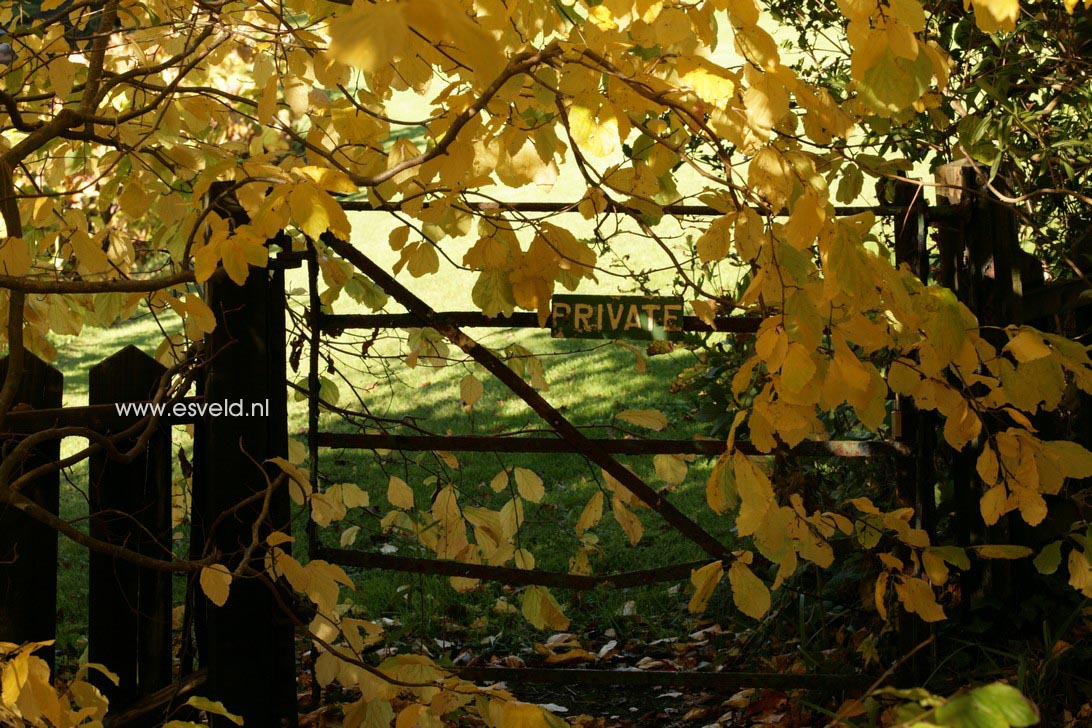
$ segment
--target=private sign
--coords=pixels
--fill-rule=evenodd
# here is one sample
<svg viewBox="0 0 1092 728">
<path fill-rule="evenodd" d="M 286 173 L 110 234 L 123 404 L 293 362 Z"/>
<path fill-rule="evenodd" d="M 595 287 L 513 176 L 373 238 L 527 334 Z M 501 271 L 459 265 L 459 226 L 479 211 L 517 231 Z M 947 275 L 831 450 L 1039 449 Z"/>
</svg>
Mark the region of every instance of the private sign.
<svg viewBox="0 0 1092 728">
<path fill-rule="evenodd" d="M 573 295 L 555 295 L 552 299 L 551 327 L 553 336 L 563 338 L 609 338 L 659 340 L 677 339 L 682 335 L 684 306 L 681 298 L 660 297 Z"/>
</svg>

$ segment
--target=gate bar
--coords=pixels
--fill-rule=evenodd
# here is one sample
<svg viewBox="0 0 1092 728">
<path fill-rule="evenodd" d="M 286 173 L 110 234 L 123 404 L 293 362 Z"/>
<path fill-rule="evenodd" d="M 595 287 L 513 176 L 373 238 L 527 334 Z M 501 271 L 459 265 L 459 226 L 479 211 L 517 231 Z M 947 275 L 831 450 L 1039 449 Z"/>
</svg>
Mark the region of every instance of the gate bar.
<svg viewBox="0 0 1092 728">
<path fill-rule="evenodd" d="M 538 314 L 533 312 L 517 312 L 505 317 L 489 317 L 479 311 L 437 312 L 431 319 L 434 325 L 445 325 L 470 328 L 551 328 L 551 318 L 547 318 L 546 324 L 540 327 Z M 408 313 L 387 314 L 321 314 L 318 319 L 318 326 L 323 332 L 336 333 L 351 329 L 396 328 L 415 328 L 421 326 L 420 318 Z M 682 331 L 690 332 L 756 333 L 764 319 L 751 316 L 717 316 L 711 326 L 696 316 L 687 316 L 682 318 Z"/>
<path fill-rule="evenodd" d="M 875 676 L 843 674 L 803 674 L 752 672 L 653 671 L 634 669 L 613 670 L 584 669 L 483 667 L 454 668 L 461 678 L 475 682 L 497 682 L 594 685 L 630 688 L 674 687 L 712 689 L 722 691 L 750 687 L 782 690 L 791 689 L 853 690 L 865 689 L 874 683 Z"/>
<path fill-rule="evenodd" d="M 607 585 L 617 588 L 627 588 L 688 579 L 692 571 L 710 563 L 709 559 L 614 574 L 586 575 L 467 563 L 444 559 L 403 556 L 373 552 L 322 547 L 313 556 L 343 566 L 441 576 L 467 578 L 495 581 L 514 586 L 533 585 L 588 591 Z"/>
<path fill-rule="evenodd" d="M 458 206 L 472 212 L 565 213 L 578 213 L 579 202 L 475 202 L 461 201 Z M 858 206 L 835 206 L 835 216 L 843 217 L 870 212 L 879 217 L 893 217 L 905 214 L 908 208 L 904 205 L 888 205 Z M 671 204 L 660 207 L 665 215 L 676 216 L 718 217 L 726 214 L 724 210 L 705 205 L 691 204 Z M 347 200 L 342 198 L 337 202 L 346 212 L 401 212 L 401 207 L 393 204 L 377 205 L 367 200 Z M 941 205 L 929 208 L 927 215 L 930 220 L 947 219 L 959 213 L 962 208 L 957 205 Z M 627 208 L 623 205 L 608 201 L 604 212 L 626 212 Z M 761 215 L 768 215 L 769 211 L 759 207 L 751 206 L 752 210 Z M 787 210 L 774 213 L 775 218 L 788 216 Z M 427 208 L 431 205 L 426 202 L 423 207 Z"/>
<path fill-rule="evenodd" d="M 317 432 L 314 438 L 319 447 L 350 449 L 380 449 L 414 451 L 498 452 L 519 453 L 523 452 L 578 453 L 567 440 L 551 437 L 492 436 L 397 435 L 376 433 L 345 433 Z M 595 446 L 612 455 L 687 454 L 719 456 L 727 449 L 725 440 L 646 439 L 589 439 Z M 805 441 L 787 451 L 795 456 L 834 457 L 867 457 L 904 456 L 910 453 L 909 444 L 881 441 L 832 440 L 828 441 Z M 748 456 L 760 456 L 770 454 L 762 452 L 749 442 L 737 442 L 734 449 Z"/>
</svg>

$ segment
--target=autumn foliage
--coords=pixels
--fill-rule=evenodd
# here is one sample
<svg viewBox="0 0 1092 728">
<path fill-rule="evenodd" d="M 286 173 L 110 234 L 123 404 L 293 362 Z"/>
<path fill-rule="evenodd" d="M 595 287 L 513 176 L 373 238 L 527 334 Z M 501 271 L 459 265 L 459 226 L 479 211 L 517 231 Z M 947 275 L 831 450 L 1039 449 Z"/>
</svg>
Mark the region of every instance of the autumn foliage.
<svg viewBox="0 0 1092 728">
<path fill-rule="evenodd" d="M 316 246 L 326 306 L 386 307 L 388 295 L 321 240 L 328 234 L 369 249 L 341 206 L 350 199 L 385 211 L 399 221 L 389 238 L 400 280 L 425 279 L 439 271 L 455 238 L 474 241 L 460 261 L 477 306 L 490 317 L 532 310 L 545 322 L 553 293 L 595 280 L 609 264 L 600 240 L 581 238 L 552 216 L 516 215 L 497 202 L 515 190 L 543 190 L 568 173 L 580 179 L 569 214 L 608 220 L 662 252 L 694 316 L 753 315 L 763 321 L 729 383 L 736 414 L 705 489 L 708 508 L 734 523 L 736 539 L 692 573 L 689 609 L 701 613 L 719 588 L 728 590 L 739 613 L 761 621 L 781 589 L 808 566 L 837 570 L 836 540 L 871 553 L 873 607 L 886 623 L 907 612 L 930 624 L 949 617 L 937 596 L 975 561 L 1034 557 L 1034 567 L 1092 598 L 1092 546 L 1079 528 L 1036 551 L 1019 544 L 953 545 L 922 529 L 912 508 L 862 496 L 824 507 L 781 489 L 765 455 L 831 436 L 828 414 L 840 409 L 868 432 L 885 430 L 893 395 L 940 416 L 942 439 L 953 452 L 976 451 L 980 517 L 990 527 L 1012 512 L 1034 527 L 1067 481 L 1092 477 L 1092 453 L 1078 442 L 1044 437 L 1035 423 L 1092 389 L 1092 362 L 1083 343 L 1023 325 L 986 329 L 954 292 L 897 267 L 875 214 L 836 215 L 835 204 L 854 201 L 866 178 L 888 179 L 918 160 L 891 160 L 861 142 L 862 128 L 928 117 L 948 92 L 953 50 L 927 34 L 927 11 L 919 0 L 840 0 L 852 79 L 843 89 L 813 83 L 794 69 L 791 50 L 754 0 L 668 1 L 437 0 L 222 2 L 43 1 L 0 8 L 16 58 L 0 70 L 0 210 L 0 319 L 9 351 L 53 358 L 56 338 L 108 326 L 148 308 L 182 322 L 156 354 L 179 375 L 196 365 L 192 348 L 216 323 L 201 290 L 219 272 L 240 284 L 270 262 L 269 239 L 290 230 L 286 250 Z M 319 647 L 316 679 L 360 690 L 345 725 L 388 725 L 398 705 L 397 725 L 439 725 L 442 716 L 469 710 L 490 725 L 554 725 L 558 719 L 502 690 L 474 687 L 417 654 L 371 659 L 367 649 L 385 638 L 382 625 L 338 608 L 350 574 L 326 561 L 294 559 L 290 536 L 277 531 L 239 561 L 189 563 L 210 601 L 224 605 L 239 578 L 281 578 L 315 610 L 307 630 Z M 442 483 L 425 509 L 405 480 L 316 488 L 298 462 L 278 458 L 279 480 L 318 527 L 329 527 L 385 491 L 384 528 L 409 533 L 436 558 L 533 569 L 535 556 L 517 543 L 526 508 L 543 500 L 548 486 L 529 468 L 503 468 L 491 483 L 500 505 L 473 504 Z M 58 726 L 97 725 L 106 708 L 94 687 L 77 680 L 58 698 L 30 648 L 2 644 L 2 711 Z M 640 498 L 608 472 L 573 526 L 583 546 L 571 556 L 573 573 L 591 573 L 595 531 L 612 519 L 634 546 L 644 538 Z M 976 0 L 967 6 L 981 32 L 1005 35 L 1030 12 L 1081 15 L 1076 0 L 1024 6 L 1013 0 Z M 548 588 L 531 585 L 520 592 L 519 610 L 534 629 L 569 630 L 565 608 Z M 409 366 L 442 362 L 449 344 L 432 328 L 409 332 Z M 664 207 L 685 202 L 708 205 L 720 213 L 709 222 L 675 221 Z M 649 433 L 667 425 L 661 412 L 629 408 L 616 417 Z M 13 465 L 0 465 L 0 505 L 24 504 Z M 668 484 L 687 477 L 686 461 L 661 457 L 655 471 Z M 483 383 L 470 375 L 452 395 L 473 407 Z M 412 94 L 424 102 L 420 118 L 400 118 L 398 101 Z M 521 374 L 543 390 L 548 370 L 530 358 Z M 0 391 L 0 423 L 13 402 L 11 373 Z M 236 201 L 246 222 L 230 219 L 221 202 Z M 744 455 L 735 445 L 744 438 L 761 456 Z M 452 579 L 454 589 L 473 589 L 474 580 Z"/>
</svg>

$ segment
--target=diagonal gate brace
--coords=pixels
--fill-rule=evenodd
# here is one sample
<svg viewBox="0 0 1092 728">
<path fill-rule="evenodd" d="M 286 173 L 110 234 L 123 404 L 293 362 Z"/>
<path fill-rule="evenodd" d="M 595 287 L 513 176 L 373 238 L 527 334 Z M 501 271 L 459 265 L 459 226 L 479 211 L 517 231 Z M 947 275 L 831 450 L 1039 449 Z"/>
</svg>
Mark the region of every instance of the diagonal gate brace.
<svg viewBox="0 0 1092 728">
<path fill-rule="evenodd" d="M 490 351 L 454 325 L 441 323 L 435 311 L 357 248 L 328 232 L 321 236 L 322 242 L 351 263 L 399 303 L 425 327 L 433 328 L 475 360 L 521 398 L 577 452 L 598 465 L 688 539 L 698 545 L 708 555 L 719 560 L 730 560 L 730 549 L 607 452 L 598 444 L 587 437 L 563 415 Z"/>
</svg>

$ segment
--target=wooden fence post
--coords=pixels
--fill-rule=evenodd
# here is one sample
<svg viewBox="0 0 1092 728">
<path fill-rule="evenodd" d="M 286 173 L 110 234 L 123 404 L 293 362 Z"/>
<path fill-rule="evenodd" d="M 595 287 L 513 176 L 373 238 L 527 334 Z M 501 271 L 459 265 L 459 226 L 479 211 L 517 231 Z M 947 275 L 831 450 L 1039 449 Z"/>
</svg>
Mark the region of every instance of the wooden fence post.
<svg viewBox="0 0 1092 728">
<path fill-rule="evenodd" d="M 894 438 L 909 445 L 910 453 L 896 459 L 896 488 L 900 505 L 913 507 L 915 511 L 915 526 L 935 535 L 936 517 L 935 484 L 933 457 L 936 434 L 936 415 L 919 411 L 909 399 L 896 397 Z M 892 196 L 894 205 L 906 206 L 906 211 L 895 216 L 895 259 L 897 265 L 906 264 L 923 283 L 928 283 L 931 271 L 928 249 L 927 207 L 923 187 L 915 181 L 900 179 L 895 182 Z M 899 630 L 900 652 L 904 655 L 914 654 L 903 664 L 902 675 L 914 685 L 921 684 L 928 672 L 924 653 L 914 651 L 927 635 L 927 630 L 919 618 L 904 611 L 900 613 Z"/>
<path fill-rule="evenodd" d="M 937 423 L 935 416 L 920 412 L 909 401 L 899 402 L 899 417 L 900 431 L 895 437 L 909 444 L 912 453 L 908 456 L 900 459 L 899 495 L 904 504 L 915 508 L 916 526 L 932 533 L 936 525 L 935 481 L 932 465 Z M 928 249 L 927 207 L 922 186 L 909 180 L 899 180 L 894 186 L 894 204 L 907 206 L 906 212 L 896 218 L 895 257 L 897 266 L 906 263 L 914 274 L 924 283 L 928 283 L 931 271 Z"/>
<path fill-rule="evenodd" d="M 276 474 L 268 466 L 264 475 L 260 464 L 269 458 L 287 455 L 283 272 L 252 269 L 243 287 L 220 275 L 209 282 L 208 301 L 216 316 L 217 328 L 206 340 L 208 360 L 204 389 L 205 403 L 243 402 L 244 416 L 206 416 L 201 427 L 202 447 L 195 452 L 194 503 L 202 503 L 205 537 L 222 561 L 233 567 L 251 538 L 252 524 L 261 516 L 261 499 L 240 508 L 240 502 L 266 489 L 266 477 Z M 227 603 L 220 608 L 205 600 L 206 642 L 201 648 L 202 662 L 208 666 L 210 696 L 244 718 L 247 726 L 295 727 L 297 719 L 293 628 L 268 585 L 257 579 L 236 579 L 231 586 Z M 290 516 L 287 489 L 282 487 L 273 496 L 270 514 L 261 527 L 262 537 L 274 530 L 287 530 Z M 266 411 L 256 415 L 250 409 L 255 405 L 265 405 Z M 219 719 L 213 725 L 231 725 Z M 214 531 L 208 529 L 221 517 Z"/>
<path fill-rule="evenodd" d="M 935 176 L 939 187 L 938 197 L 949 203 L 962 205 L 964 212 L 959 226 L 943 228 L 941 235 L 941 283 L 953 289 L 958 297 L 975 315 L 984 327 L 982 336 L 999 349 L 1008 339 L 1000 329 L 1019 320 L 1024 287 L 1041 286 L 1041 272 L 1036 280 L 1035 270 L 1027 270 L 1023 260 L 1029 257 L 1019 247 L 1019 219 L 1012 206 L 1000 201 L 971 163 L 957 162 L 939 167 Z M 954 533 L 958 546 L 969 546 L 972 541 L 1006 543 L 1010 540 L 1011 519 L 1007 517 L 987 531 L 981 520 L 978 502 L 984 488 L 974 466 L 983 446 L 980 437 L 953 455 L 951 465 L 954 489 L 955 523 Z M 989 567 L 992 594 L 1003 598 L 1013 591 L 1012 564 L 1006 560 L 993 560 Z M 962 606 L 966 611 L 972 592 L 980 586 L 981 568 L 977 567 L 970 573 L 960 572 Z"/>
<path fill-rule="evenodd" d="M 29 518 L 19 511 L 0 506 L 0 641 L 12 642 L 45 641 L 54 639 L 56 631 L 58 534 L 52 529 Z M 63 393 L 63 375 L 31 353 L 25 352 L 23 372 L 15 401 L 16 406 L 27 405 L 36 408 L 55 408 L 61 406 Z M 58 514 L 60 472 L 54 472 L 37 478 L 21 492 L 54 514 Z M 22 471 L 58 460 L 60 455 L 60 439 L 53 439 L 36 447 L 25 462 Z M 10 357 L 4 357 L 0 362 L 0 382 L 6 377 Z M 37 654 L 53 664 L 54 648 L 41 649 Z M 10 445 L 4 442 L 4 453 Z"/>
<path fill-rule="evenodd" d="M 172 674 L 171 628 L 172 580 L 170 573 L 146 569 L 92 551 L 89 561 L 89 661 L 105 665 L 119 676 L 121 685 L 97 681 L 113 707 L 122 708 L 170 683 Z M 169 426 L 163 425 L 149 440 L 146 451 L 127 464 L 111 461 L 104 452 L 91 456 L 89 468 L 90 528 L 93 536 L 155 558 L 168 558 L 171 552 L 171 439 Z M 89 370 L 89 403 L 94 404 L 149 401 L 167 368 L 134 346 L 128 346 Z M 131 447 L 131 443 L 119 443 L 119 448 Z"/>
</svg>

